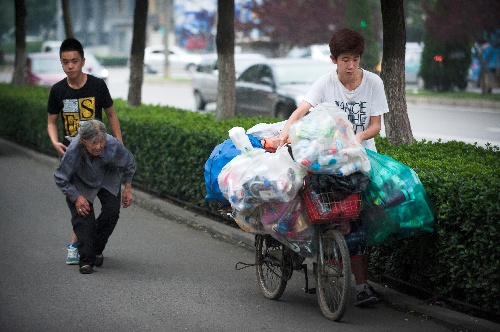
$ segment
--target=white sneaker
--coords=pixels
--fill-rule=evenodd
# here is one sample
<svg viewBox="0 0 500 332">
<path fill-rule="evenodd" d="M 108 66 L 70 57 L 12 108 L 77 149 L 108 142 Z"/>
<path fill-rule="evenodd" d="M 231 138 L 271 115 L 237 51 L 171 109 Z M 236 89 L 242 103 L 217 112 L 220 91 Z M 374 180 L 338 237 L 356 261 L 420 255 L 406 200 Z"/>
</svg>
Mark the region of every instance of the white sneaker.
<svg viewBox="0 0 500 332">
<path fill-rule="evenodd" d="M 77 248 L 70 245 L 68 245 L 67 248 L 68 254 L 67 252 L 66 264 L 69 265 L 78 265 L 79 263 L 80 257 Z"/>
</svg>

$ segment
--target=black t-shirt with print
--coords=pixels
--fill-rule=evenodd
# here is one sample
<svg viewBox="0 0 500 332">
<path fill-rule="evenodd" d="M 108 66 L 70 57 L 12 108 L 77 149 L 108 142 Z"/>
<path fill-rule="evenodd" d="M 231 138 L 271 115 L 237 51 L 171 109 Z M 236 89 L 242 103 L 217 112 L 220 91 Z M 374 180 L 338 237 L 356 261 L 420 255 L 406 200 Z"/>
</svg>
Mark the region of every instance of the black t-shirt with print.
<svg viewBox="0 0 500 332">
<path fill-rule="evenodd" d="M 102 110 L 111 107 L 114 103 L 104 80 L 91 75 L 87 75 L 87 81 L 83 87 L 79 89 L 74 89 L 69 86 L 66 78 L 53 85 L 50 92 L 47 112 L 51 114 L 57 114 L 61 113 L 61 117 L 64 130 L 64 135 L 72 137 L 76 136 L 78 132 L 78 125 L 80 121 L 95 119 L 102 121 Z"/>
</svg>

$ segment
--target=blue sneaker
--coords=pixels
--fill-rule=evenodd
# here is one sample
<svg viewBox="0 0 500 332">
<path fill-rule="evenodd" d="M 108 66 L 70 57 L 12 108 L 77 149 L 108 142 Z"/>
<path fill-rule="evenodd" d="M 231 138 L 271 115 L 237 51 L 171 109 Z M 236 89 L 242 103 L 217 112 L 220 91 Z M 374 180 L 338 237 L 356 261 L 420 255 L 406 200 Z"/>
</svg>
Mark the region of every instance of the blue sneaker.
<svg viewBox="0 0 500 332">
<path fill-rule="evenodd" d="M 67 247 L 67 251 L 68 251 L 66 260 L 66 264 L 69 265 L 78 265 L 79 263 L 80 258 L 76 244 L 69 244 Z"/>
</svg>

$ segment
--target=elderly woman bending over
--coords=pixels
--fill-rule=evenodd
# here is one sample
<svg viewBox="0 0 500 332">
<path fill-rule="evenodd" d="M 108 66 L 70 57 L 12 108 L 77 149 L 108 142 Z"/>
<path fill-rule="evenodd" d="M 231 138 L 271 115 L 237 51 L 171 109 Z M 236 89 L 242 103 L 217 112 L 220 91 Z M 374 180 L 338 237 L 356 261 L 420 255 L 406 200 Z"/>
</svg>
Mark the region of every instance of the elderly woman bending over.
<svg viewBox="0 0 500 332">
<path fill-rule="evenodd" d="M 131 182 L 136 169 L 134 157 L 117 139 L 107 133 L 105 125 L 101 121 L 95 120 L 80 122 L 78 134 L 68 147 L 54 175 L 56 184 L 66 197 L 66 201 L 71 213 L 71 220 L 74 231 L 78 238 L 78 250 L 80 255 L 79 270 L 82 274 L 92 274 L 94 266 L 103 266 L 103 254 L 106 244 L 116 225 L 119 218 L 120 206 L 120 196 L 124 208 L 128 207 L 132 202 Z M 101 212 L 96 219 L 93 202 L 97 196 L 101 203 Z M 124 189 L 121 195 L 121 174 L 123 174 Z"/>
</svg>

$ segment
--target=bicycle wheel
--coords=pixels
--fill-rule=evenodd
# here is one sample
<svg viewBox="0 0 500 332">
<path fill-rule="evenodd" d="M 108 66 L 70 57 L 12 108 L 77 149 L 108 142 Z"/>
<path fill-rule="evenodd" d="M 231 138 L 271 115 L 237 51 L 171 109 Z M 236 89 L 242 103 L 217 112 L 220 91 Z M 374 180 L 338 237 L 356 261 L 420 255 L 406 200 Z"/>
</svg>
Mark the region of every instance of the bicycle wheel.
<svg viewBox="0 0 500 332">
<path fill-rule="evenodd" d="M 319 236 L 319 246 L 317 264 L 318 262 L 317 275 L 317 286 L 318 302 L 324 316 L 329 319 L 335 321 L 339 321 L 343 316 L 345 312 L 351 284 L 351 275 L 350 258 L 346 242 L 343 236 L 337 229 L 331 228 L 321 229 Z"/>
<path fill-rule="evenodd" d="M 256 271 L 257 277 L 261 291 L 265 297 L 272 300 L 276 300 L 280 298 L 284 291 L 293 271 L 292 266 L 289 259 L 285 258 L 288 256 L 285 249 L 281 243 L 268 235 L 256 235 Z"/>
</svg>

